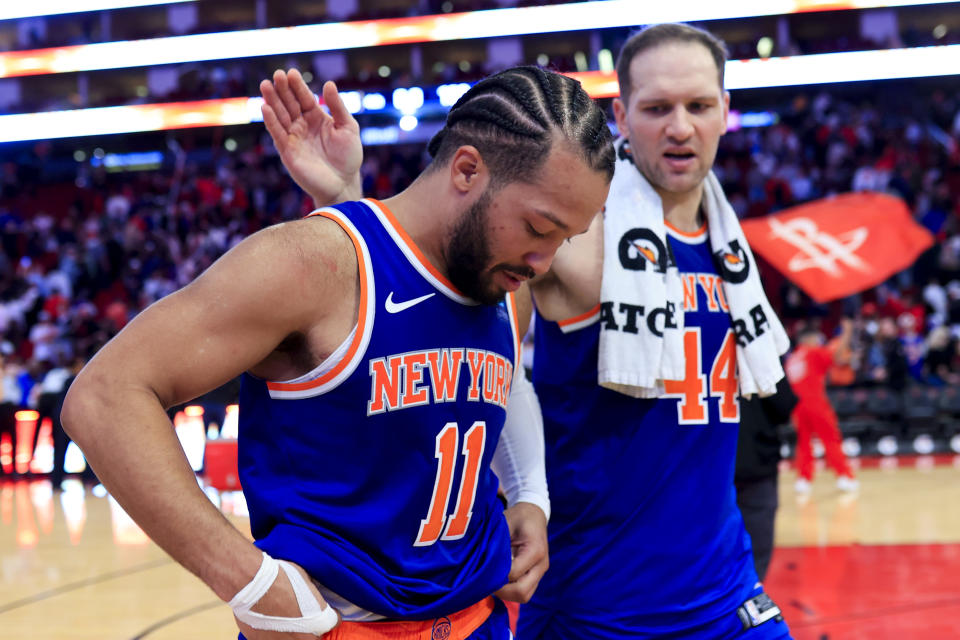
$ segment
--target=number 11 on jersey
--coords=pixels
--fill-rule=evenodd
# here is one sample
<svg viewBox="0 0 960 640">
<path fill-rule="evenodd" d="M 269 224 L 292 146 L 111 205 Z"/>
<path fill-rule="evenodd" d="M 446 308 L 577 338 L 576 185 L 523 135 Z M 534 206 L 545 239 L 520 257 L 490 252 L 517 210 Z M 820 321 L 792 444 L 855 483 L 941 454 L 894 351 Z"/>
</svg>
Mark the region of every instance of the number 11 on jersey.
<svg viewBox="0 0 960 640">
<path fill-rule="evenodd" d="M 436 437 L 436 450 L 435 455 L 439 462 L 427 518 L 422 520 L 417 538 L 413 546 L 426 546 L 434 544 L 439 539 L 452 540 L 463 537 L 469 524 L 476 495 L 481 460 L 484 452 L 486 435 L 485 422 L 477 420 L 465 434 L 462 452 L 465 458 L 459 492 L 453 514 L 448 517 L 447 510 L 458 453 L 459 430 L 456 422 L 448 422 Z"/>
</svg>

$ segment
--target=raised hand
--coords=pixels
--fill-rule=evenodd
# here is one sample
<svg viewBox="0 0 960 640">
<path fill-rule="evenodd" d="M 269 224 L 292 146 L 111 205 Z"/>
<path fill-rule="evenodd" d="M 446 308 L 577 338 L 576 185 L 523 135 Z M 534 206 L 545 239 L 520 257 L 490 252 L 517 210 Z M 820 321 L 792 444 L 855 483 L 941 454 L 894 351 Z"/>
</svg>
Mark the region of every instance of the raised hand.
<svg viewBox="0 0 960 640">
<path fill-rule="evenodd" d="M 310 195 L 318 206 L 362 198 L 362 191 L 359 171 L 362 161 L 362 148 L 358 124 L 344 104 L 333 81 L 326 82 L 323 87 L 323 100 L 331 113 L 324 112 L 298 70 L 275 70 L 272 80 L 261 81 L 260 88 L 264 101 L 262 108 L 265 125 L 272 138 L 284 165 L 296 183 Z"/>
</svg>

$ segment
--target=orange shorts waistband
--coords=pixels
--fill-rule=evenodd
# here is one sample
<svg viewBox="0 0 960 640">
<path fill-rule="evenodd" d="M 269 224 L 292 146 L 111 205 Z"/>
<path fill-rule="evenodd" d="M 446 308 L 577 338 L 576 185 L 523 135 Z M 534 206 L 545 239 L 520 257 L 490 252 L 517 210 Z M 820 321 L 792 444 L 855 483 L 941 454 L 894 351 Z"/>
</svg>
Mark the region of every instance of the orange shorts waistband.
<svg viewBox="0 0 960 640">
<path fill-rule="evenodd" d="M 334 630 L 323 636 L 324 640 L 464 640 L 487 620 L 494 608 L 494 598 L 490 596 L 467 608 L 452 614 L 429 620 L 413 621 L 354 622 L 344 621 Z"/>
</svg>

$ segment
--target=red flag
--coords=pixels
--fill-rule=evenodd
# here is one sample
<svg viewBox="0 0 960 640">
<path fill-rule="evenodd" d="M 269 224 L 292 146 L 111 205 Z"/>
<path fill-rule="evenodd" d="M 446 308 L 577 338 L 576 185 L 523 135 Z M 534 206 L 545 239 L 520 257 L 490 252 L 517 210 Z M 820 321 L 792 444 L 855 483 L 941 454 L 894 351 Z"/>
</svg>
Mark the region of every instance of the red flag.
<svg viewBox="0 0 960 640">
<path fill-rule="evenodd" d="M 920 254 L 934 244 L 932 235 L 914 221 L 905 203 L 897 197 L 879 193 L 851 193 L 825 199 L 791 208 L 763 218 L 743 221 L 742 228 L 752 250 L 762 256 L 817 302 L 824 303 L 871 288 L 912 264 Z"/>
</svg>

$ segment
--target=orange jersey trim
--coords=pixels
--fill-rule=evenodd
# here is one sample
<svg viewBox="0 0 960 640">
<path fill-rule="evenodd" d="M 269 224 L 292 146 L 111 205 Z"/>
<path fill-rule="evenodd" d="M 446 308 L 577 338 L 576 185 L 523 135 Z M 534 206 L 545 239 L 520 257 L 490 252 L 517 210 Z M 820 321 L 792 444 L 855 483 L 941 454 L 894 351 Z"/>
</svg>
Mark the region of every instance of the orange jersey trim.
<svg viewBox="0 0 960 640">
<path fill-rule="evenodd" d="M 445 286 L 458 295 L 466 297 L 463 293 L 458 290 L 426 257 L 399 222 L 391 210 L 380 201 L 369 197 L 369 200 L 378 206 L 395 230 L 411 251 L 429 272 L 432 275 Z"/>
<path fill-rule="evenodd" d="M 684 237 L 693 239 L 697 239 L 707 232 L 707 226 L 705 222 L 696 232 L 685 232 L 680 230 L 669 222 L 664 221 L 665 227 L 669 228 L 672 232 Z"/>
<path fill-rule="evenodd" d="M 507 294 L 511 323 L 512 332 L 514 337 L 514 345 L 515 349 L 514 366 L 515 370 L 521 366 L 520 358 L 521 352 L 522 337 L 519 330 L 519 319 L 516 302 L 516 295 L 512 292 Z"/>
<path fill-rule="evenodd" d="M 559 327 L 566 327 L 571 325 L 588 319 L 599 312 L 602 306 L 598 303 L 595 307 L 584 313 L 558 322 Z"/>
<path fill-rule="evenodd" d="M 465 609 L 447 616 L 435 619 L 418 621 L 354 622 L 344 621 L 332 631 L 322 637 L 326 640 L 435 640 L 440 637 L 449 640 L 464 640 L 486 621 L 494 609 L 494 598 L 491 596 Z"/>
<path fill-rule="evenodd" d="M 368 320 L 366 311 L 367 307 L 368 288 L 367 283 L 367 267 L 359 238 L 340 220 L 334 216 L 321 210 L 311 213 L 306 217 L 321 216 L 336 222 L 350 238 L 354 246 L 357 257 L 360 286 L 360 292 L 358 320 L 354 337 L 347 352 L 333 368 L 321 376 L 315 379 L 298 383 L 267 382 L 268 389 L 275 391 L 301 391 L 310 389 L 323 385 L 336 377 L 352 360 L 363 340 L 365 326 Z"/>
</svg>

